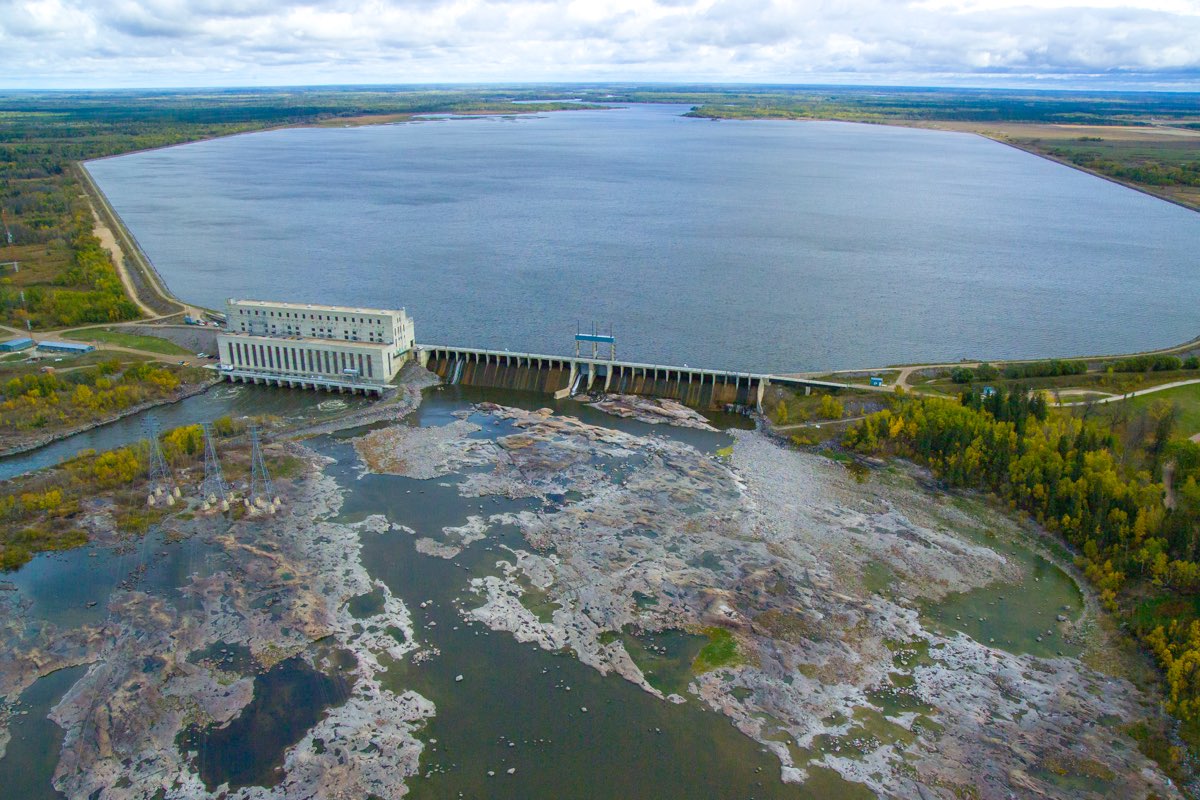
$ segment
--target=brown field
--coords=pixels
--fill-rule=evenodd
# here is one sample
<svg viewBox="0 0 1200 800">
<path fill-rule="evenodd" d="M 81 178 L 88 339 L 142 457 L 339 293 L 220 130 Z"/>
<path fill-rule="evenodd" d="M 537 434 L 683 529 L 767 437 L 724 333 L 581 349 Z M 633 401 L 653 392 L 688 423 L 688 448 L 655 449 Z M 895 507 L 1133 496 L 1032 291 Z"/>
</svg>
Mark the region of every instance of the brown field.
<svg viewBox="0 0 1200 800">
<path fill-rule="evenodd" d="M 313 123 L 311 127 L 345 127 L 384 124 L 407 121 L 411 120 L 415 115 L 408 113 L 395 113 L 393 114 L 368 114 L 353 116 L 332 118 Z"/>
</svg>

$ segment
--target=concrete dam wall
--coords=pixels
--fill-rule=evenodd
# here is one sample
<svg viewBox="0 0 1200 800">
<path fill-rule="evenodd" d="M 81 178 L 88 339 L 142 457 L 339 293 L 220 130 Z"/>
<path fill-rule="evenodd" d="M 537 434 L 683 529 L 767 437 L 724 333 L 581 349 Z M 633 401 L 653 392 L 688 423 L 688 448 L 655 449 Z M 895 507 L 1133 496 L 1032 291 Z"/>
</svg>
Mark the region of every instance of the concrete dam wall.
<svg viewBox="0 0 1200 800">
<path fill-rule="evenodd" d="M 452 384 L 536 391 L 562 397 L 584 393 L 617 393 L 669 398 L 693 407 L 705 409 L 721 409 L 728 405 L 757 406 L 769 377 L 760 375 L 637 363 L 432 346 L 420 348 L 419 358 L 425 367 Z"/>
<path fill-rule="evenodd" d="M 549 357 L 494 355 L 437 350 L 431 351 L 425 364 L 426 368 L 443 378 L 447 383 L 494 388 L 505 388 L 553 394 L 568 387 L 572 374 L 572 365 L 569 360 Z"/>
</svg>

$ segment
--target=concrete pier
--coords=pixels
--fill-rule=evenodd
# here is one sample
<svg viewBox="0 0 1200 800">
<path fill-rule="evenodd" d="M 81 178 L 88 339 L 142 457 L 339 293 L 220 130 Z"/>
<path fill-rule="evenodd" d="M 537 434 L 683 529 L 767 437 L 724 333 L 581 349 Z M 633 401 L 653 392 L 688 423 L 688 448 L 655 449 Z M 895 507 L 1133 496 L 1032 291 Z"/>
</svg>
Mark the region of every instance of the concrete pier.
<svg viewBox="0 0 1200 800">
<path fill-rule="evenodd" d="M 321 390 L 342 393 L 382 396 L 387 387 L 379 385 L 317 376 L 269 375 L 259 371 L 223 370 L 219 373 L 226 382 L 304 389 Z"/>
<path fill-rule="evenodd" d="M 561 398 L 574 394 L 599 391 L 669 398 L 698 408 L 721 408 L 728 404 L 760 408 L 766 387 L 771 384 L 829 389 L 851 388 L 848 384 L 773 375 L 589 358 L 581 356 L 560 356 L 435 345 L 417 345 L 417 357 L 420 363 L 449 382 L 467 385 L 540 391 Z"/>
</svg>

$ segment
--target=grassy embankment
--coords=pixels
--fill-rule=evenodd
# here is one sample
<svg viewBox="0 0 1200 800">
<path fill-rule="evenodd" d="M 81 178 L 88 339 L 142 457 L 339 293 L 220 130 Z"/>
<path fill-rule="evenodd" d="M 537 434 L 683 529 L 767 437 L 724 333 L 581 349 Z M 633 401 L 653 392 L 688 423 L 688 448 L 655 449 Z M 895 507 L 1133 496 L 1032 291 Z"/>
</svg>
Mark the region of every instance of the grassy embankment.
<svg viewBox="0 0 1200 800">
<path fill-rule="evenodd" d="M 169 356 L 174 355 L 191 356 L 191 352 L 173 342 L 159 337 L 130 333 L 112 328 L 90 328 L 82 330 L 64 333 L 63 338 L 96 344 L 104 344 L 156 353 Z"/>
<path fill-rule="evenodd" d="M 162 448 L 183 494 L 182 502 L 169 507 L 164 504 L 148 505 L 148 446 L 145 442 L 105 452 L 85 451 L 60 466 L 7 481 L 0 490 L 0 570 L 18 569 L 38 552 L 70 549 L 88 543 L 85 515 L 98 511 L 111 515 L 119 538 L 142 536 L 151 526 L 171 516 L 191 514 L 196 486 L 203 477 L 203 437 L 199 424 L 170 430 L 160 436 Z M 225 478 L 234 489 L 248 482 L 250 468 L 248 444 L 243 439 L 244 424 L 227 417 L 214 421 Z M 263 451 L 271 474 L 278 479 L 294 476 L 302 462 L 274 448 Z M 241 503 L 233 503 L 228 513 L 237 518 L 246 512 Z"/>
<path fill-rule="evenodd" d="M 1173 410 L 1178 431 L 1189 438 L 1200 435 L 1200 383 L 1165 390 L 1161 392 L 1135 397 L 1094 407 L 1097 413 L 1111 416 L 1114 422 L 1123 417 L 1140 415 L 1149 412 L 1151 408 L 1165 404 Z"/>
<path fill-rule="evenodd" d="M 1046 392 L 1057 402 L 1068 403 L 1091 398 L 1119 397 L 1125 394 L 1179 381 L 1200 379 L 1200 370 L 1174 370 L 1128 373 L 1108 372 L 1104 370 L 1095 370 L 1079 375 L 1018 378 L 1001 378 L 959 382 L 950 377 L 950 370 L 938 369 L 929 374 L 910 374 L 907 385 L 920 392 L 958 397 L 966 385 L 1002 387 L 1008 390 L 1023 388 Z"/>
</svg>

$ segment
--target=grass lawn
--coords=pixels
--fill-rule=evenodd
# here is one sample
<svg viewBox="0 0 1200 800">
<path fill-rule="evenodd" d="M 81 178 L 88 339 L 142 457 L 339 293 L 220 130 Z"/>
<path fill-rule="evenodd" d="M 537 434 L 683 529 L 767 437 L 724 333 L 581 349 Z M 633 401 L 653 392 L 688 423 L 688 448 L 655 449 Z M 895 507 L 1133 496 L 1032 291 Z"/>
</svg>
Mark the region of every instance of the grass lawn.
<svg viewBox="0 0 1200 800">
<path fill-rule="evenodd" d="M 821 376 L 817 379 L 834 382 L 863 385 L 869 385 L 872 376 L 879 376 L 883 378 L 885 384 L 893 384 L 900 370 L 882 370 L 877 372 L 865 373 L 829 373 Z"/>
<path fill-rule="evenodd" d="M 6 361 L 0 359 L 0 382 L 25 375 L 38 372 L 45 366 L 60 372 L 91 366 L 103 362 L 116 360 L 122 363 L 131 363 L 151 360 L 151 357 L 139 354 L 127 353 L 114 353 L 110 351 L 93 351 L 81 355 L 59 354 L 42 354 L 40 358 L 34 361 L 16 360 Z"/>
<path fill-rule="evenodd" d="M 1167 383 L 1200 378 L 1198 370 L 1175 370 L 1169 371 L 1138 373 L 1115 373 L 1111 376 L 1101 371 L 1075 375 L 1007 379 L 1003 377 L 988 381 L 975 380 L 971 385 L 978 391 L 984 386 L 1003 387 L 1009 391 L 1028 388 L 1053 392 L 1057 390 L 1073 389 L 1094 392 L 1096 396 L 1118 395 Z M 957 384 L 950 380 L 946 375 L 935 377 L 912 375 L 909 379 L 910 385 L 923 391 L 931 391 L 957 396 L 968 388 L 969 384 Z M 1067 394 L 1062 397 L 1064 403 L 1085 399 L 1087 395 Z"/>
<path fill-rule="evenodd" d="M 65 338 L 80 341 L 101 343 L 158 353 L 165 355 L 181 355 L 188 356 L 193 355 L 188 350 L 170 341 L 157 337 L 128 333 L 110 328 L 94 328 L 63 334 Z"/>
<path fill-rule="evenodd" d="M 1120 401 L 1135 409 L 1141 409 L 1159 401 L 1166 401 L 1175 405 L 1179 410 L 1177 433 L 1189 437 L 1200 432 L 1200 383 L 1186 386 L 1169 389 Z"/>
</svg>

